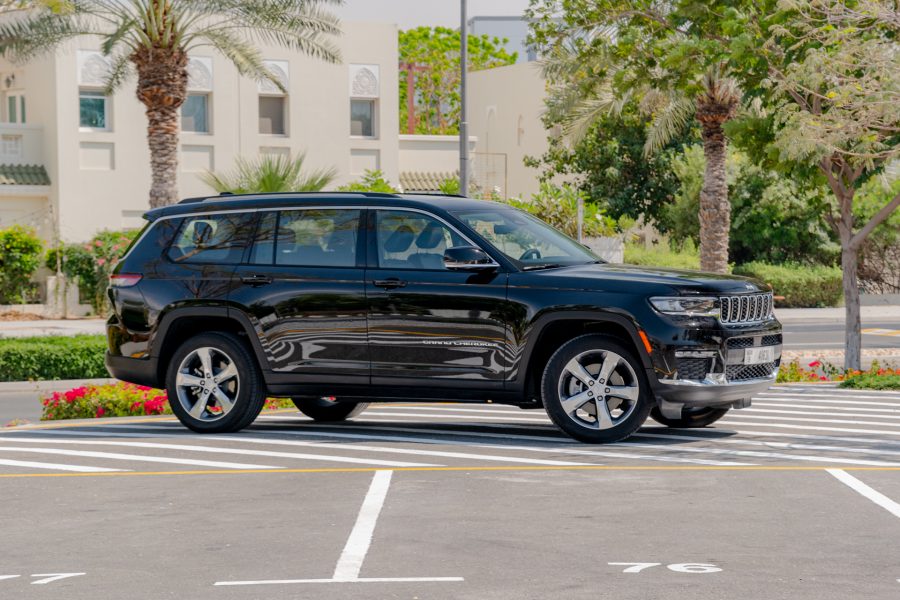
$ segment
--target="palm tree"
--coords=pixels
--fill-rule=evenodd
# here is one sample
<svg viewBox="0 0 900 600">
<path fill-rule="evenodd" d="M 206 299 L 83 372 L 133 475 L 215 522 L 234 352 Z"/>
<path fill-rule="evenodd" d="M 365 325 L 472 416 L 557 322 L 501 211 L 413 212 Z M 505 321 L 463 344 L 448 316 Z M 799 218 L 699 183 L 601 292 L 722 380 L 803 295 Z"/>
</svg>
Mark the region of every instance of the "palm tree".
<svg viewBox="0 0 900 600">
<path fill-rule="evenodd" d="M 551 119 L 559 120 L 567 134 L 577 139 L 586 135 L 593 123 L 603 115 L 621 113 L 629 102 L 638 101 L 642 110 L 652 116 L 644 148 L 645 155 L 650 155 L 661 150 L 694 118 L 700 123 L 706 164 L 700 199 L 700 257 L 702 270 L 723 273 L 727 272 L 730 223 L 730 207 L 726 178 L 727 145 L 723 125 L 734 117 L 740 104 L 742 93 L 736 81 L 728 75 L 724 65 L 714 65 L 701 76 L 696 95 L 687 95 L 681 90 L 638 85 L 621 94 L 613 91 L 610 82 L 615 79 L 615 67 L 598 56 L 596 65 L 587 64 L 575 47 L 560 43 L 544 60 L 542 66 L 545 77 L 552 82 L 548 109 Z M 605 73 L 603 77 L 592 81 L 593 73 Z"/>
<path fill-rule="evenodd" d="M 306 174 L 301 173 L 306 154 L 301 154 L 294 158 L 283 155 L 265 155 L 252 160 L 238 158 L 235 167 L 231 172 L 222 175 L 209 171 L 200 176 L 203 182 L 218 192 L 240 193 L 297 192 L 320 191 L 330 184 L 338 174 L 335 169 L 322 169 Z"/>
<path fill-rule="evenodd" d="M 274 44 L 330 62 L 339 62 L 339 51 L 329 38 L 341 32 L 337 17 L 322 9 L 322 4 L 340 4 L 340 0 L 64 0 L 52 2 L 38 2 L 36 8 L 0 24 L 0 55 L 21 63 L 54 49 L 67 40 L 83 36 L 101 37 L 101 52 L 112 61 L 106 84 L 107 93 L 113 91 L 137 71 L 137 99 L 144 104 L 148 122 L 147 135 L 151 158 L 152 182 L 149 197 L 151 208 L 177 202 L 177 182 L 179 109 L 186 99 L 188 55 L 194 48 L 212 46 L 232 62 L 240 74 L 258 81 L 270 81 L 286 92 L 284 85 L 266 66 L 255 43 Z"/>
</svg>

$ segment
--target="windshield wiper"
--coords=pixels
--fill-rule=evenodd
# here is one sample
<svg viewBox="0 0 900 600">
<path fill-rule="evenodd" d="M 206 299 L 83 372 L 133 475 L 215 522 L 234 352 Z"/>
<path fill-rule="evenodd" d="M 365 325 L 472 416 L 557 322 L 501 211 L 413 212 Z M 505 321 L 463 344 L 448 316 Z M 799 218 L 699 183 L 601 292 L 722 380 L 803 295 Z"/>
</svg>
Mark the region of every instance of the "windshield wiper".
<svg viewBox="0 0 900 600">
<path fill-rule="evenodd" d="M 547 263 L 549 264 L 536 265 L 532 265 L 523 267 L 523 271 L 541 270 L 545 269 L 558 268 L 564 266 L 556 263 Z"/>
</svg>

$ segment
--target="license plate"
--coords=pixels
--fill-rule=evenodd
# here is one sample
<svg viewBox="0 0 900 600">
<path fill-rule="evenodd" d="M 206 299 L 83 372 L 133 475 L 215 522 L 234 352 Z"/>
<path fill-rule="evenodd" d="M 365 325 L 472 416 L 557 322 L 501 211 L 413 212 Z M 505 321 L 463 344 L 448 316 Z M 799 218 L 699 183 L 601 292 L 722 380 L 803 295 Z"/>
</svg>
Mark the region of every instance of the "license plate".
<svg viewBox="0 0 900 600">
<path fill-rule="evenodd" d="M 745 351 L 744 364 L 756 364 L 773 362 L 775 359 L 775 347 L 761 347 L 757 348 L 747 348 Z"/>
</svg>

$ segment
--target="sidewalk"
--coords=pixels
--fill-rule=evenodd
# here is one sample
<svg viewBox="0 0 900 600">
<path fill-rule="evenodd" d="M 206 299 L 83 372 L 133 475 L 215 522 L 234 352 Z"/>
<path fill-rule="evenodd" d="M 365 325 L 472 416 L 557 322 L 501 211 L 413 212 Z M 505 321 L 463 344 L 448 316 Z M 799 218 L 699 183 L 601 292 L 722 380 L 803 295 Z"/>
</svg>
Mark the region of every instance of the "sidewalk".
<svg viewBox="0 0 900 600">
<path fill-rule="evenodd" d="M 70 336 L 86 334 L 90 335 L 105 334 L 105 319 L 97 318 L 93 319 L 44 320 L 30 321 L 0 321 L 0 339 L 39 336 Z"/>
<path fill-rule="evenodd" d="M 844 322 L 845 310 L 844 306 L 835 308 L 775 308 L 775 316 L 783 323 L 816 322 Z M 885 320 L 900 319 L 900 305 L 879 305 L 875 306 L 861 306 L 861 319 L 866 320 Z"/>
</svg>

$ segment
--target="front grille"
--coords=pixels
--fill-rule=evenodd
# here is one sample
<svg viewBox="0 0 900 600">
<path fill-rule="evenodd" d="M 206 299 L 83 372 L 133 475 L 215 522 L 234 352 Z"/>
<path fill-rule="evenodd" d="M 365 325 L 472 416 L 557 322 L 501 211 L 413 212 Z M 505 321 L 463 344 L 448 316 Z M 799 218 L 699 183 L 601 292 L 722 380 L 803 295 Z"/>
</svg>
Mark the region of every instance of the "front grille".
<svg viewBox="0 0 900 600">
<path fill-rule="evenodd" d="M 726 376 L 729 381 L 738 381 L 769 377 L 776 369 L 779 363 L 775 362 L 750 365 L 726 365 Z"/>
<path fill-rule="evenodd" d="M 726 343 L 727 348 L 732 349 L 741 349 L 755 346 L 754 337 L 737 337 L 728 339 Z M 760 346 L 767 346 L 778 345 L 782 343 L 782 334 L 770 334 L 768 335 L 762 336 Z"/>
<path fill-rule="evenodd" d="M 710 369 L 711 359 L 705 358 L 676 358 L 677 378 L 682 379 L 701 380 L 705 378 Z"/>
<path fill-rule="evenodd" d="M 759 294 L 749 294 L 733 296 L 724 296 L 720 298 L 720 322 L 725 323 L 741 323 L 761 321 L 767 318 L 771 315 L 773 307 L 773 296 L 770 292 Z"/>
</svg>

